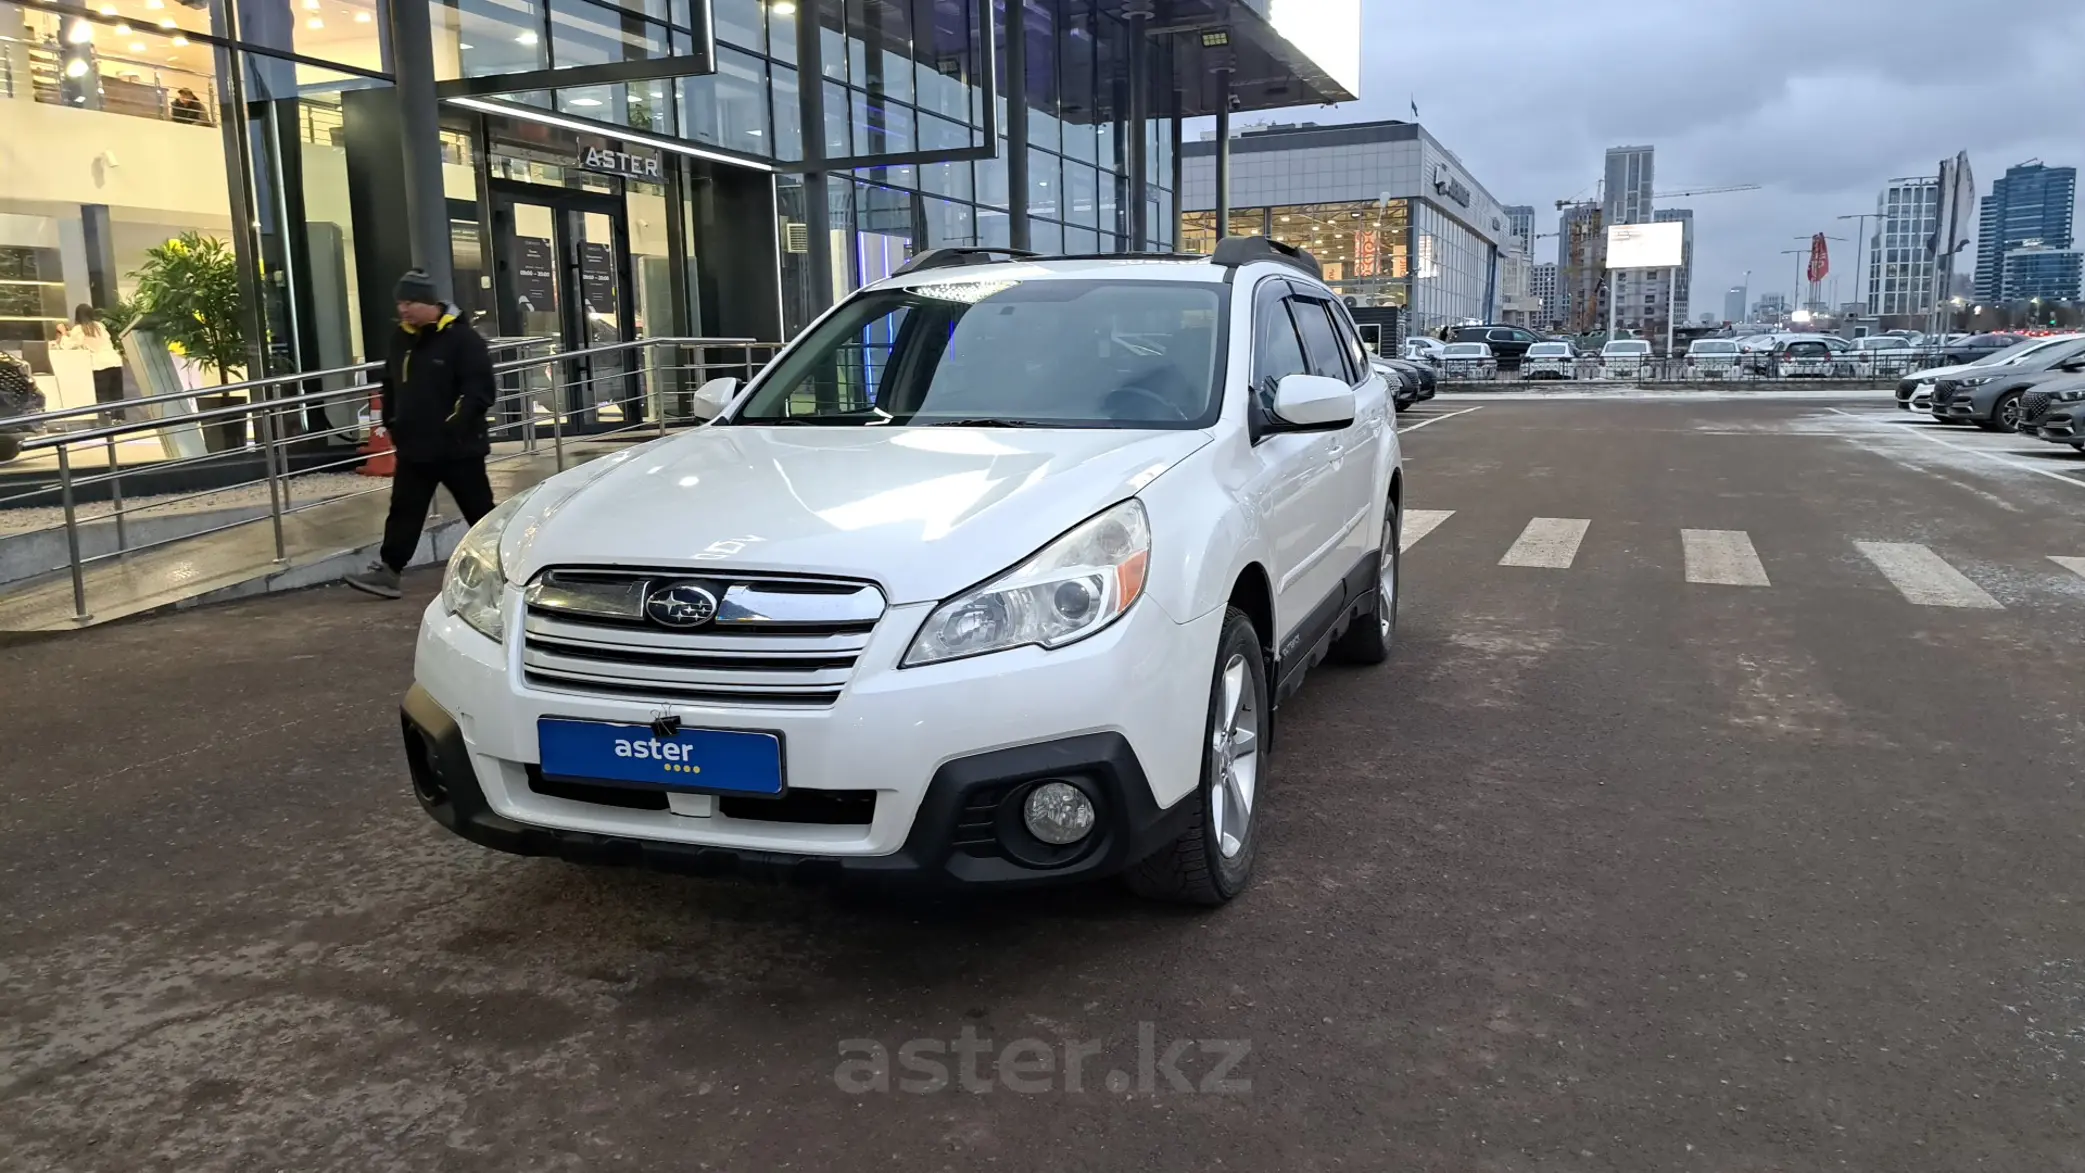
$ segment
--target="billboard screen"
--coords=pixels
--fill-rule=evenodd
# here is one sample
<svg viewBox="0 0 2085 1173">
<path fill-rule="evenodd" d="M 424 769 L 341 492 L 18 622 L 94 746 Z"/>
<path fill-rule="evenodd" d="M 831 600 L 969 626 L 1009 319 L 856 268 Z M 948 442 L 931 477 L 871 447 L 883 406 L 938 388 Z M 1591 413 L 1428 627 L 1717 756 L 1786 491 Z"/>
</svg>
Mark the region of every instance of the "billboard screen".
<svg viewBox="0 0 2085 1173">
<path fill-rule="evenodd" d="M 1622 224 L 1609 226 L 1607 241 L 1607 267 L 1611 269 L 1672 268 L 1683 264 L 1685 245 L 1685 225 L 1679 221 L 1650 223 Z"/>
</svg>

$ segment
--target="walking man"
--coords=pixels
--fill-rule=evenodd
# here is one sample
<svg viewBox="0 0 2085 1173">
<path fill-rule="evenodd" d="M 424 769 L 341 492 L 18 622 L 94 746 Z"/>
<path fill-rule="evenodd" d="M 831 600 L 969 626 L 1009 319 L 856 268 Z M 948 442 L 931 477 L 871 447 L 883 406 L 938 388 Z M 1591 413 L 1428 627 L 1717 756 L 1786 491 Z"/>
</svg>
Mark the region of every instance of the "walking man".
<svg viewBox="0 0 2085 1173">
<path fill-rule="evenodd" d="M 401 596 L 401 574 L 418 546 L 437 486 L 446 488 L 471 525 L 490 512 L 494 504 L 485 464 L 489 451 L 488 416 L 497 396 L 488 348 L 455 305 L 445 303 L 426 273 L 414 269 L 399 280 L 395 294 L 399 324 L 381 380 L 382 422 L 394 446 L 396 465 L 380 560 L 363 573 L 346 578 L 349 587 L 392 600 Z"/>
</svg>

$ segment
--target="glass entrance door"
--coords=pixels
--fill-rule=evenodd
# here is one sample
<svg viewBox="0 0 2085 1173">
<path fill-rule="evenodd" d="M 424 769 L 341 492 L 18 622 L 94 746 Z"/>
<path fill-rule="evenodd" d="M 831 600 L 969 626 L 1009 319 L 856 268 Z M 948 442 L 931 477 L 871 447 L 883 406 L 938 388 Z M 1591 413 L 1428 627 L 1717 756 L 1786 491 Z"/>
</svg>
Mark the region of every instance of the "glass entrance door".
<svg viewBox="0 0 2085 1173">
<path fill-rule="evenodd" d="M 579 431 L 609 430 L 640 423 L 646 415 L 641 367 L 633 352 L 613 348 L 635 336 L 629 288 L 627 227 L 620 199 L 588 193 L 514 186 L 517 190 L 496 189 L 493 213 L 495 282 L 501 332 L 509 336 L 554 337 L 566 359 L 545 369 L 530 382 L 545 392 L 538 411 L 563 413 L 568 428 Z"/>
</svg>

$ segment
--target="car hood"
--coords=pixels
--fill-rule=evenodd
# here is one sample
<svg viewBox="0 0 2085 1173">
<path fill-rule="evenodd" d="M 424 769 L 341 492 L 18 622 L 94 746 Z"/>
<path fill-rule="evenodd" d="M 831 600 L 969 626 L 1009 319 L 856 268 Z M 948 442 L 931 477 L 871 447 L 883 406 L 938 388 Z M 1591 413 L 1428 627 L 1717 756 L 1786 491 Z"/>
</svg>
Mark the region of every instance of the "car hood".
<svg viewBox="0 0 2085 1173">
<path fill-rule="evenodd" d="M 1989 365 L 1978 367 L 1971 364 L 1958 364 L 1918 370 L 1904 377 L 1907 379 L 1919 382 L 1931 382 L 1941 379 L 1957 377 L 1967 372 L 1984 373 L 1992 373 L 2005 368 Z"/>
<path fill-rule="evenodd" d="M 1010 568 L 1085 518 L 1135 493 L 1211 440 L 1203 431 L 711 426 L 594 462 L 547 481 L 510 522 L 501 545 L 502 565 L 510 581 L 525 582 L 550 565 L 602 565 L 700 569 L 705 572 L 775 571 L 878 581 L 893 604 L 940 599 Z"/>
</svg>

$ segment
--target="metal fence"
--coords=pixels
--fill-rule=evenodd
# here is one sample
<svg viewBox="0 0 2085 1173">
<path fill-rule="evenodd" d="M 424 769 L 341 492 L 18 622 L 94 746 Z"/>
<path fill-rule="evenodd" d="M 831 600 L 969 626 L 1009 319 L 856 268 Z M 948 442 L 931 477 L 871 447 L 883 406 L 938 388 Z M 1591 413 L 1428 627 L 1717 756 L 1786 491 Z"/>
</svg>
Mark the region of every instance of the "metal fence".
<svg viewBox="0 0 2085 1173">
<path fill-rule="evenodd" d="M 1606 358 L 1591 354 L 1562 363 L 1501 363 L 1497 360 L 1436 359 L 1430 360 L 1444 380 L 1456 382 L 1600 382 L 1666 386 L 1722 383 L 1739 384 L 1838 384 L 1856 387 L 1892 385 L 1911 373 L 1957 362 L 1938 350 L 1873 352 L 1844 352 L 1816 359 L 1765 352 L 1748 352 L 1733 356 Z"/>
<path fill-rule="evenodd" d="M 374 363 L 1 419 L 0 432 L 34 433 L 20 445 L 23 456 L 50 452 L 57 462 L 53 477 L 10 494 L 0 485 L 0 508 L 51 503 L 62 505 L 76 617 L 89 618 L 85 570 L 90 565 L 260 522 L 262 517 L 245 518 L 135 545 L 127 540 L 126 521 L 144 512 L 168 509 L 209 495 L 266 485 L 276 562 L 288 561 L 283 519 L 298 512 L 389 488 L 387 480 L 374 480 L 368 489 L 296 503 L 295 479 L 357 468 L 371 459 L 358 445 L 370 427 L 380 364 Z M 566 468 L 568 441 L 615 437 L 695 423 L 693 395 L 704 382 L 723 375 L 748 380 L 769 362 L 782 344 L 730 338 L 659 338 L 514 358 L 493 365 L 500 389 L 488 423 L 494 443 L 514 446 L 491 457 L 494 462 L 538 455 L 548 446 L 558 470 Z M 237 445 L 197 455 L 123 465 L 119 440 L 148 433 L 195 432 L 228 425 L 248 438 Z M 125 476 L 209 466 L 214 461 L 228 478 L 134 508 L 124 503 Z M 79 517 L 82 498 L 107 497 L 115 549 L 83 557 Z M 246 395 L 246 402 L 198 410 L 196 399 Z M 307 421 L 348 413 L 355 422 L 310 428 Z M 141 413 L 152 417 L 78 428 L 91 417 L 131 417 Z M 547 346 L 549 339 L 502 342 L 508 350 Z M 81 468 L 83 451 L 98 454 L 102 468 Z M 343 387 L 298 389 L 332 380 L 347 380 Z M 239 477 L 258 458 L 258 475 Z M 347 413 L 325 411 L 344 404 Z"/>
</svg>

